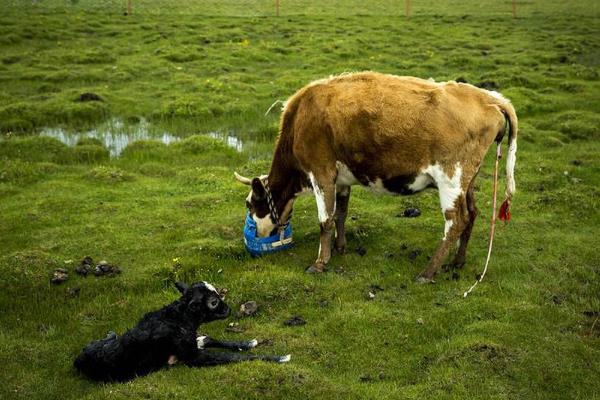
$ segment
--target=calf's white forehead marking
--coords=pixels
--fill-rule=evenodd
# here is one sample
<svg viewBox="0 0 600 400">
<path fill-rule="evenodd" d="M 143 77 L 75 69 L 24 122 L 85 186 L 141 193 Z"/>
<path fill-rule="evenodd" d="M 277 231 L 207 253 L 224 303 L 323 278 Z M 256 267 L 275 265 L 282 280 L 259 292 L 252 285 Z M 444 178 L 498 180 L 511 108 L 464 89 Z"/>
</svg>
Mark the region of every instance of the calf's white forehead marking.
<svg viewBox="0 0 600 400">
<path fill-rule="evenodd" d="M 308 175 L 309 178 L 313 187 L 313 190 L 317 204 L 318 216 L 320 222 L 323 223 L 327 221 L 329 217 L 326 207 L 324 193 L 322 189 L 319 186 L 312 172 L 309 172 Z"/>
<path fill-rule="evenodd" d="M 213 286 L 209 283 L 205 281 L 203 281 L 204 284 L 206 288 L 216 293 L 217 295 L 218 293 L 218 292 L 214 286 Z"/>
</svg>

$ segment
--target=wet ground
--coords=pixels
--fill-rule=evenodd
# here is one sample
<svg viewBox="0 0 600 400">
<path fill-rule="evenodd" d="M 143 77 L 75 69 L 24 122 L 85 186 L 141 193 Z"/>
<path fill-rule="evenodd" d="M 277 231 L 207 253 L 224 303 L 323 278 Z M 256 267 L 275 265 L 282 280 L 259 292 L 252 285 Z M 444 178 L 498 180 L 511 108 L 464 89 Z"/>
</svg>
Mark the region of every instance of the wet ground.
<svg viewBox="0 0 600 400">
<path fill-rule="evenodd" d="M 82 138 L 95 138 L 101 141 L 105 147 L 109 150 L 111 157 L 118 157 L 127 146 L 132 142 L 140 140 L 156 140 L 166 144 L 170 144 L 179 140 L 185 136 L 172 133 L 156 126 L 143 118 L 137 123 L 126 123 L 120 119 L 113 118 L 91 129 L 79 131 L 57 127 L 51 127 L 44 128 L 38 133 L 42 136 L 53 137 L 70 146 L 75 146 Z M 228 146 L 233 148 L 240 152 L 244 149 L 244 142 L 231 131 L 222 132 L 216 131 L 206 133 L 207 136 L 224 141 Z"/>
</svg>

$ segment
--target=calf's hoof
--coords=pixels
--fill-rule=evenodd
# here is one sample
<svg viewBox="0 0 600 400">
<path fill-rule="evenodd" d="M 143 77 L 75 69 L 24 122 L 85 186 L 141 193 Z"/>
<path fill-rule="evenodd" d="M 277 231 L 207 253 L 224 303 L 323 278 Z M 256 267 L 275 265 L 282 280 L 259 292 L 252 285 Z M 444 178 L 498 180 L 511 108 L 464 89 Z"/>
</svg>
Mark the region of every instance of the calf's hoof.
<svg viewBox="0 0 600 400">
<path fill-rule="evenodd" d="M 307 273 L 313 274 L 318 273 L 322 273 L 324 270 L 324 264 L 320 263 L 315 263 L 307 268 L 305 271 Z"/>
</svg>

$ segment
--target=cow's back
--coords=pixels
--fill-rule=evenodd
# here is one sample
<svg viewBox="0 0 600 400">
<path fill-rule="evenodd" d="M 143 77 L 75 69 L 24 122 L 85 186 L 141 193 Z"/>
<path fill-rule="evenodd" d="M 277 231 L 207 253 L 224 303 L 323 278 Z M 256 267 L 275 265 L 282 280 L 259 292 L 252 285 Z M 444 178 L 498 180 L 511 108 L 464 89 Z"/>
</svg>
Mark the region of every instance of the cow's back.
<svg viewBox="0 0 600 400">
<path fill-rule="evenodd" d="M 289 100 L 295 103 L 294 130 L 294 148 L 300 157 L 308 153 L 313 157 L 331 158 L 343 162 L 353 170 L 365 171 L 370 176 L 389 176 L 407 174 L 436 162 L 449 149 L 460 148 L 463 143 L 473 142 L 473 138 L 481 134 L 481 141 L 491 143 L 490 135 L 481 127 L 489 125 L 491 130 L 500 129 L 505 120 L 495 107 L 489 107 L 495 100 L 485 92 L 473 86 L 454 82 L 439 83 L 412 77 L 401 77 L 368 72 L 340 76 L 315 82 L 305 87 Z"/>
</svg>

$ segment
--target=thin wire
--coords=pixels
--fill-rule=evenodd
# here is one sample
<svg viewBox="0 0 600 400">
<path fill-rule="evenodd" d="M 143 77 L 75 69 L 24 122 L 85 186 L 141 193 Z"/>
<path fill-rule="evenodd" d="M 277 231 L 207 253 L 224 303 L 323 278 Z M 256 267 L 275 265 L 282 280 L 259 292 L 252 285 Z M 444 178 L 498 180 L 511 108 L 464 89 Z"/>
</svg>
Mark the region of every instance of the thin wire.
<svg viewBox="0 0 600 400">
<path fill-rule="evenodd" d="M 493 203 L 492 207 L 493 209 L 490 230 L 490 237 L 487 256 L 483 272 L 473 285 L 465 292 L 464 292 L 463 296 L 465 299 L 477 285 L 478 283 L 482 281 L 486 273 L 489 263 L 491 256 L 493 242 L 495 229 L 496 215 L 497 196 L 498 176 L 498 171 L 499 161 L 502 156 L 501 151 L 501 144 L 502 143 L 498 142 L 496 155 L 494 175 L 493 196 Z"/>
</svg>

